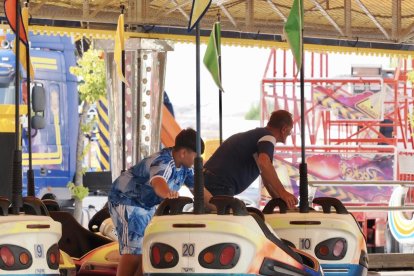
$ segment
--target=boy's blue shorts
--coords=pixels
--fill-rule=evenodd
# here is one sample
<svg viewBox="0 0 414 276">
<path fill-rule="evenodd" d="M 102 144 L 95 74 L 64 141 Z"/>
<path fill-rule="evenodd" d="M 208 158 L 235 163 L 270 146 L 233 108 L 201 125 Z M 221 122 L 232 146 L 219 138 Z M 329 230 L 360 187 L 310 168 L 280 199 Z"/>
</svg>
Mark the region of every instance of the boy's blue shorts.
<svg viewBox="0 0 414 276">
<path fill-rule="evenodd" d="M 114 204 L 109 202 L 109 211 L 116 230 L 118 237 L 120 253 L 121 255 L 126 254 L 131 254 L 138 255 L 142 254 L 142 243 L 145 229 L 147 225 L 148 225 L 154 214 L 157 206 L 155 206 L 148 210 L 140 207 L 118 204 Z"/>
</svg>

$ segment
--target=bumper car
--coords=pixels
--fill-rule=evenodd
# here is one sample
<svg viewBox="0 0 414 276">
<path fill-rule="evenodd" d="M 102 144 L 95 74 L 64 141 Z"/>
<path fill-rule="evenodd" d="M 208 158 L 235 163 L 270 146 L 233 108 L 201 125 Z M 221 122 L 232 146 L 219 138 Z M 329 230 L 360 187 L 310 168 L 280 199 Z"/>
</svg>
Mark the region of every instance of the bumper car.
<svg viewBox="0 0 414 276">
<path fill-rule="evenodd" d="M 0 198 L 0 274 L 7 275 L 53 275 L 60 276 L 59 268 L 61 263 L 58 242 L 61 236 L 61 227 L 60 223 L 53 221 L 50 217 L 26 214 L 18 215 L 9 215 L 8 210 L 11 202 L 5 198 Z M 68 263 L 66 271 L 70 271 Z"/>
<path fill-rule="evenodd" d="M 77 276 L 87 276 L 100 275 L 115 276 L 120 257 L 119 250 L 119 246 L 117 241 L 114 241 L 107 244 L 98 247 L 92 250 L 80 258 L 76 262 L 78 267 Z"/>
<path fill-rule="evenodd" d="M 118 243 L 104 236 L 90 231 L 78 223 L 70 213 L 62 211 L 51 211 L 50 215 L 54 220 L 59 221 L 62 225 L 62 237 L 59 243 L 59 248 L 70 256 L 73 260 L 77 270 L 76 275 L 116 275 L 117 264 L 119 260 L 119 256 Z M 108 248 L 113 248 L 108 250 Z"/>
<path fill-rule="evenodd" d="M 388 211 L 388 225 L 393 238 L 401 244 L 406 244 L 404 243 L 410 244 L 414 243 L 414 216 L 409 217 L 402 211 Z M 408 187 L 396 187 L 393 192 L 391 196 L 389 206 L 395 207 L 402 206 L 402 203 L 404 203 L 404 198 L 408 191 Z"/>
<path fill-rule="evenodd" d="M 321 206 L 323 211 L 319 211 L 311 210 L 307 213 L 303 213 L 287 210 L 286 205 L 281 199 L 273 199 L 269 201 L 263 210 L 266 222 L 270 225 L 280 238 L 293 247 L 301 250 L 317 258 L 323 269 L 325 275 L 347 275 L 351 276 L 367 275 L 368 267 L 368 256 L 365 238 L 359 225 L 351 213 L 349 213 L 340 201 L 334 198 L 315 198 L 312 204 Z M 274 211 L 277 206 L 279 211 Z M 331 213 L 331 209 L 336 210 Z"/>
<path fill-rule="evenodd" d="M 182 212 L 184 206 L 192 202 L 192 198 L 182 197 L 175 199 L 166 199 L 160 205 L 145 232 L 143 243 L 143 269 L 145 275 L 210 275 L 323 275 L 318 262 L 315 258 L 297 249 L 292 249 L 279 239 L 273 231 L 257 213 L 249 213 L 242 201 L 236 198 L 224 196 L 216 196 L 209 201 L 217 207 L 217 214 L 198 214 Z"/>
<path fill-rule="evenodd" d="M 85 228 L 68 212 L 60 211 L 59 207 L 55 201 L 51 200 L 42 200 L 47 209 L 48 213 L 53 220 L 60 222 L 62 226 L 62 237 L 59 241 L 59 247 L 64 256 L 70 256 L 68 262 L 72 262 L 75 267 L 75 273 L 73 274 L 73 270 L 68 271 L 63 269 L 63 264 L 61 271 L 62 275 L 76 275 L 80 276 L 93 275 L 116 275 L 117 265 L 119 261 L 119 249 L 117 242 L 101 234 L 92 232 Z M 105 210 L 101 210 L 93 217 L 98 216 L 94 219 L 100 220 L 99 215 L 103 218 L 105 216 L 109 217 L 109 213 L 104 215 Z"/>
<path fill-rule="evenodd" d="M 66 253 L 64 251 L 60 250 L 60 254 L 59 265 L 60 276 L 75 276 L 76 274 L 76 266 L 72 258 Z"/>
</svg>

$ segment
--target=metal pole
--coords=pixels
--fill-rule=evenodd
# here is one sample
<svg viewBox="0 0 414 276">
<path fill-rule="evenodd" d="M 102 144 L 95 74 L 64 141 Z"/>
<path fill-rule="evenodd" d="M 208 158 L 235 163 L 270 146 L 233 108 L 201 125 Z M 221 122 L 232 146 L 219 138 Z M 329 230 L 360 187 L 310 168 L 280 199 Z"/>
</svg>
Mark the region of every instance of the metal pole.
<svg viewBox="0 0 414 276">
<path fill-rule="evenodd" d="M 300 102 L 301 112 L 301 164 L 299 165 L 300 173 L 300 193 L 299 191 L 300 196 L 299 209 L 301 213 L 309 213 L 309 205 L 308 186 L 307 169 L 305 147 L 305 109 L 304 76 L 304 54 L 303 31 L 303 23 L 302 21 L 301 40 L 301 52 L 302 60 L 301 58 L 300 79 L 300 88 L 301 100 Z M 300 0 L 299 3 L 300 3 L 301 15 L 303 15 L 303 1 Z"/>
<path fill-rule="evenodd" d="M 122 172 L 126 170 L 126 117 L 126 109 L 125 104 L 126 106 L 125 97 L 126 97 L 125 93 L 126 89 L 125 84 L 126 83 L 122 82 L 122 110 Z M 122 50 L 121 56 L 121 60 L 122 73 L 124 77 L 125 75 L 125 50 Z"/>
<path fill-rule="evenodd" d="M 305 111 L 304 88 L 304 70 L 303 61 L 302 61 L 300 81 L 301 95 L 301 163 L 299 168 L 300 170 L 300 197 L 299 208 L 301 213 L 305 213 L 309 212 L 308 191 L 307 165 L 306 163 L 305 142 L 305 119 L 304 115 Z"/>
<path fill-rule="evenodd" d="M 219 134 L 220 144 L 222 144 L 223 140 L 223 121 L 222 102 L 222 92 L 219 88 L 218 93 L 219 91 Z M 222 80 L 221 67 L 221 55 L 218 56 L 219 75 L 220 82 L 220 84 Z"/>
<path fill-rule="evenodd" d="M 196 127 L 197 131 L 196 142 L 196 151 L 197 155 L 194 161 L 195 178 L 194 197 L 194 214 L 204 214 L 204 182 L 202 170 L 203 162 L 201 155 L 201 137 L 200 108 L 200 59 L 200 35 L 199 22 L 196 25 Z"/>
<path fill-rule="evenodd" d="M 20 102 L 20 68 L 19 64 L 20 58 L 20 38 L 19 34 L 20 24 L 20 9 L 19 0 L 16 0 L 16 12 L 15 16 L 16 22 L 15 41 L 16 41 L 15 45 L 16 49 L 15 53 L 15 147 L 13 165 L 12 202 L 12 214 L 19 214 L 20 209 L 22 206 L 22 158 L 20 134 L 20 122 L 19 118 L 20 112 L 19 108 Z"/>
<path fill-rule="evenodd" d="M 35 192 L 34 173 L 32 167 L 32 144 L 31 129 L 32 131 L 31 122 L 31 99 L 30 86 L 31 82 L 30 49 L 29 42 L 26 48 L 26 53 L 27 83 L 26 87 L 27 99 L 28 121 L 28 134 L 27 132 L 28 140 L 28 145 L 29 163 L 29 167 L 27 173 L 27 196 L 35 196 Z M 25 7 L 28 8 L 29 1 L 25 1 Z M 27 37 L 29 37 L 29 33 L 26 29 Z"/>
<path fill-rule="evenodd" d="M 121 86 L 122 84 L 122 89 L 121 93 L 122 93 L 121 99 L 122 109 L 122 171 L 123 173 L 126 169 L 126 113 L 126 109 L 125 104 L 126 106 L 125 98 L 126 94 L 125 96 L 126 89 L 125 84 L 122 80 Z M 121 62 L 122 74 L 125 78 L 125 51 L 126 50 L 122 49 L 121 58 Z M 121 14 L 124 14 L 124 7 L 125 6 L 121 5 Z M 124 28 L 124 26 L 121 27 Z"/>
<path fill-rule="evenodd" d="M 218 90 L 219 94 L 219 139 L 220 145 L 222 144 L 223 140 L 223 121 L 222 102 L 222 93 L 221 89 Z M 217 45 L 220 47 L 220 53 L 218 57 L 219 75 L 220 85 L 222 82 L 222 76 L 221 69 L 222 71 L 221 60 L 221 45 Z M 217 15 L 218 21 L 220 24 L 221 18 L 220 13 L 219 11 Z M 221 25 L 220 27 L 220 33 L 221 31 Z"/>
</svg>

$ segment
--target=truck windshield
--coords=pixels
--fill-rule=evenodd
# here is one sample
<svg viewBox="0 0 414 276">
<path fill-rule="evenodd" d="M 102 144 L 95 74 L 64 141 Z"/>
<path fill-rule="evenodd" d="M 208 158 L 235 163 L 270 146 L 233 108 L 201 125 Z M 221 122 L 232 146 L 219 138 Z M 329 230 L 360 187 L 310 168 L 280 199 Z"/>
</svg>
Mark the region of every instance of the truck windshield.
<svg viewBox="0 0 414 276">
<path fill-rule="evenodd" d="M 6 83 L 4 83 L 0 82 L 0 104 L 14 104 L 15 102 L 15 87 L 14 82 Z"/>
</svg>

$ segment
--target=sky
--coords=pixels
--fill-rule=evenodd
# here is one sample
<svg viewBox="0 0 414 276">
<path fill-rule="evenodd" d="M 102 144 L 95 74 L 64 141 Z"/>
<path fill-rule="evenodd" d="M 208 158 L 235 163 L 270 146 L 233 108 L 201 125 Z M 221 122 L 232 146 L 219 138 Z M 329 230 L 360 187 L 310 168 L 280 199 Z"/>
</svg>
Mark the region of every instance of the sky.
<svg viewBox="0 0 414 276">
<path fill-rule="evenodd" d="M 269 51 L 269 49 L 249 48 L 222 46 L 222 81 L 224 90 L 223 99 L 226 105 L 225 114 L 232 114 L 237 111 L 244 111 L 249 109 L 251 104 L 259 98 L 260 84 Z M 195 44 L 187 44 L 181 43 L 175 45 L 175 51 L 168 53 L 167 61 L 166 90 L 174 104 L 182 105 L 195 104 L 195 91 L 196 85 L 195 62 L 196 64 Z M 210 105 L 218 105 L 218 90 L 202 61 L 206 46 L 201 44 L 200 48 L 201 58 L 201 101 L 203 106 Z M 237 106 L 233 104 L 237 98 Z"/>
<path fill-rule="evenodd" d="M 222 46 L 222 83 L 224 91 L 223 96 L 223 125 L 225 137 L 233 133 L 259 126 L 259 122 L 249 122 L 243 121 L 244 116 L 253 105 L 258 105 L 260 98 L 261 82 L 271 50 L 266 48 L 231 46 Z M 173 50 L 167 54 L 167 69 L 165 83 L 165 89 L 175 109 L 179 111 L 176 115 L 177 122 L 183 127 L 195 127 L 196 83 L 195 65 L 196 61 L 196 46 L 192 43 L 176 43 Z M 218 136 L 218 103 L 219 99 L 218 90 L 209 73 L 202 62 L 205 51 L 207 45 L 203 44 L 200 46 L 201 113 L 201 123 L 204 136 Z M 352 65 L 376 65 L 389 68 L 390 59 L 386 57 L 379 57 L 344 54 L 329 54 L 329 76 L 350 75 Z M 280 61 L 277 66 L 278 72 L 282 72 L 282 64 Z M 292 62 L 290 52 L 287 52 L 288 64 Z M 282 51 L 278 49 L 278 60 L 280 60 Z M 308 75 L 310 71 L 310 66 L 305 67 Z"/>
<path fill-rule="evenodd" d="M 233 124 L 234 118 L 243 119 L 246 112 L 248 112 L 252 105 L 257 105 L 260 97 L 260 85 L 269 50 L 265 49 L 222 46 L 222 81 L 224 92 L 222 95 L 223 107 L 223 127 L 228 134 L 227 136 L 234 132 L 245 129 L 240 123 Z M 174 51 L 168 53 L 167 60 L 167 70 L 165 84 L 165 88 L 175 109 L 181 111 L 176 114 L 177 120 L 182 127 L 191 127 L 195 128 L 196 82 L 195 66 L 196 62 L 195 44 L 188 44 L 180 43 L 175 45 Z M 206 129 L 203 136 L 214 137 L 219 137 L 218 127 L 219 117 L 219 92 L 209 73 L 202 62 L 206 46 L 201 44 L 200 49 L 201 56 L 200 59 L 201 65 L 200 69 L 201 89 L 201 120 L 202 128 Z M 253 125 L 248 123 L 249 127 L 258 126 L 256 121 Z"/>
</svg>

